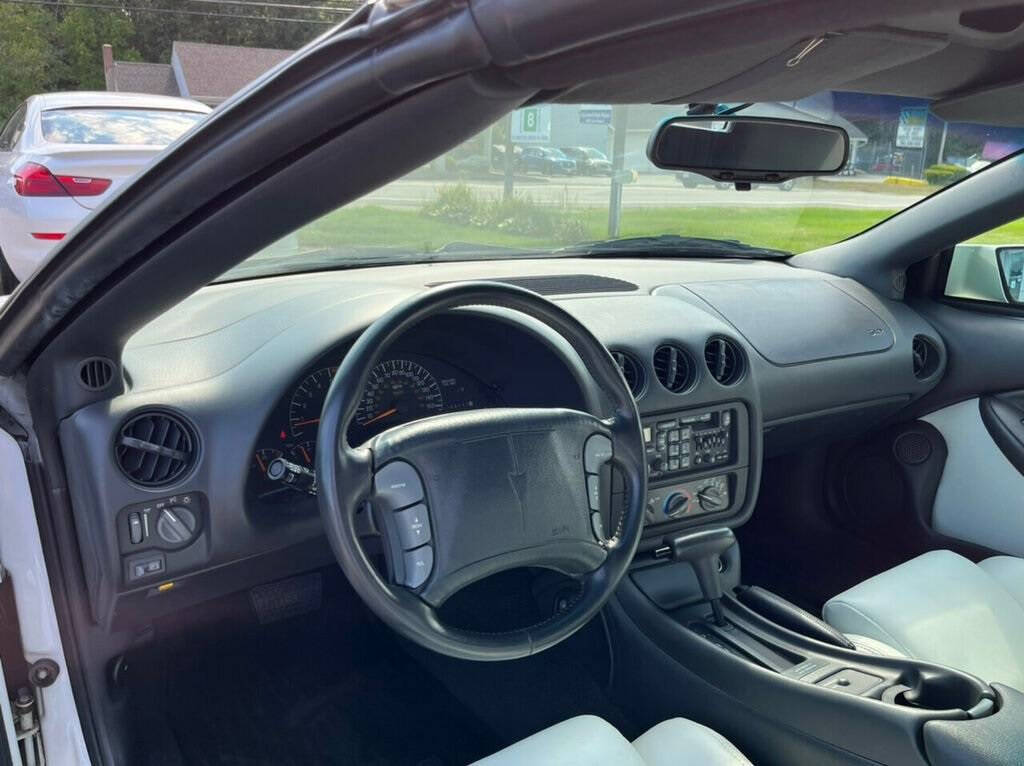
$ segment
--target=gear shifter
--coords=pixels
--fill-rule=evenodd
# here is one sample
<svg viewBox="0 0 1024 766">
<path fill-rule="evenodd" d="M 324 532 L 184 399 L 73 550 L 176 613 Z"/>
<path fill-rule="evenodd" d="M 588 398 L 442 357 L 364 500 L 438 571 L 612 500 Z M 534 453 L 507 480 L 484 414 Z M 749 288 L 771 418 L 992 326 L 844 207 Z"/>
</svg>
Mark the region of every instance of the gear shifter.
<svg viewBox="0 0 1024 766">
<path fill-rule="evenodd" d="M 726 623 L 721 603 L 723 593 L 716 558 L 735 543 L 735 535 L 730 528 L 718 528 L 681 535 L 669 541 L 672 557 L 676 561 L 685 561 L 690 563 L 695 573 L 704 598 L 711 606 L 715 624 L 723 627 Z"/>
</svg>

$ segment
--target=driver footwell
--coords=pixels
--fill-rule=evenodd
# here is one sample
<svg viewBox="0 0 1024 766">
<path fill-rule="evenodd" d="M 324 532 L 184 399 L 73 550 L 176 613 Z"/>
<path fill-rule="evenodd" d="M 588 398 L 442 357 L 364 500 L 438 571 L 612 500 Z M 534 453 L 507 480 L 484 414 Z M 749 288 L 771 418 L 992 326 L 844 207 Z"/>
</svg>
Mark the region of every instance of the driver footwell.
<svg viewBox="0 0 1024 766">
<path fill-rule="evenodd" d="M 245 597 L 223 599 L 174 625 L 157 628 L 172 633 L 135 658 L 132 706 L 138 710 L 137 731 L 144 762 L 150 766 L 311 766 L 315 764 L 358 764 L 368 766 L 450 766 L 467 763 L 499 748 L 499 741 L 477 717 L 402 650 L 396 637 L 369 617 L 343 587 L 325 587 L 324 607 L 314 612 L 261 626 L 251 615 Z"/>
<path fill-rule="evenodd" d="M 156 626 L 155 639 L 131 656 L 128 705 L 133 712 L 139 764 L 152 766 L 300 766 L 355 764 L 362 766 L 452 766 L 469 763 L 548 725 L 580 713 L 597 713 L 630 732 L 632 725 L 604 695 L 604 637 L 599 620 L 561 646 L 534 658 L 504 663 L 467 662 L 438 656 L 410 645 L 372 617 L 336 571 L 324 571 L 323 607 L 311 612 L 260 626 L 245 593 L 222 599 Z"/>
</svg>

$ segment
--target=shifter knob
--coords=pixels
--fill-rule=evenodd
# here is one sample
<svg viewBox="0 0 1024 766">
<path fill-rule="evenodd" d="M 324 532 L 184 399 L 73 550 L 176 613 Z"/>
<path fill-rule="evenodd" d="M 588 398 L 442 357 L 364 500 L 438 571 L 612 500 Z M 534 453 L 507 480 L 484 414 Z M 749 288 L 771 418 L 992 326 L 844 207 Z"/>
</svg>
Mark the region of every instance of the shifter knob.
<svg viewBox="0 0 1024 766">
<path fill-rule="evenodd" d="M 711 605 L 716 624 L 721 625 L 725 623 L 720 601 L 723 594 L 716 559 L 735 543 L 735 535 L 730 528 L 717 528 L 678 536 L 670 541 L 673 560 L 689 562 L 693 568 L 704 597 Z"/>
</svg>

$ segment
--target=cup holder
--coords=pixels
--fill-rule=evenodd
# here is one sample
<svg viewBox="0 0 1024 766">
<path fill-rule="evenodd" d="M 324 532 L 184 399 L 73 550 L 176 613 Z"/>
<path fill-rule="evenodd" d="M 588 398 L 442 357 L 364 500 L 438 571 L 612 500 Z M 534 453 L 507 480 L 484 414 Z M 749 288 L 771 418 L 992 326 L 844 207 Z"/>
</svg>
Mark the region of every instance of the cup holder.
<svg viewBox="0 0 1024 766">
<path fill-rule="evenodd" d="M 994 693 L 989 686 L 970 676 L 951 671 L 947 672 L 914 672 L 904 679 L 905 683 L 892 686 L 885 690 L 882 695 L 883 701 L 898 705 L 936 711 L 961 710 L 967 713 L 972 718 L 982 717 L 994 711 Z"/>
</svg>

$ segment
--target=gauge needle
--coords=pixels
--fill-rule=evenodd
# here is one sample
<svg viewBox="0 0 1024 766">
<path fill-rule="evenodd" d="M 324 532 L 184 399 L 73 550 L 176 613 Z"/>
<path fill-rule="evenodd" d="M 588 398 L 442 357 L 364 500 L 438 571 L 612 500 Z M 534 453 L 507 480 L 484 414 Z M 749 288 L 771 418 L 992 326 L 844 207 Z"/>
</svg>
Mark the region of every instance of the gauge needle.
<svg viewBox="0 0 1024 766">
<path fill-rule="evenodd" d="M 300 445 L 299 448 L 305 458 L 305 459 L 308 464 L 312 464 L 312 460 L 309 453 L 305 447 Z"/>
<path fill-rule="evenodd" d="M 315 418 L 293 423 L 292 426 L 293 428 L 316 424 L 320 422 L 320 418 Z"/>
<path fill-rule="evenodd" d="M 396 414 L 398 411 L 397 406 L 390 409 L 381 413 L 367 421 L 362 425 L 366 426 L 390 416 Z"/>
<path fill-rule="evenodd" d="M 261 472 L 266 473 L 266 466 L 263 460 L 259 454 L 255 455 L 258 466 L 259 465 Z"/>
</svg>

